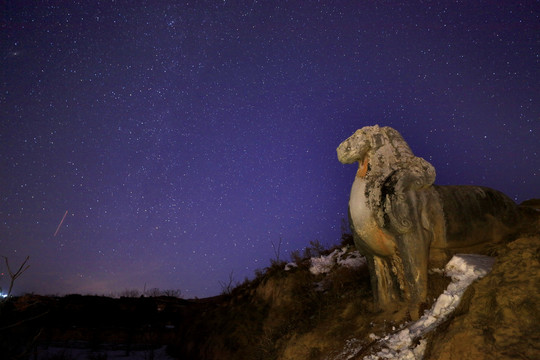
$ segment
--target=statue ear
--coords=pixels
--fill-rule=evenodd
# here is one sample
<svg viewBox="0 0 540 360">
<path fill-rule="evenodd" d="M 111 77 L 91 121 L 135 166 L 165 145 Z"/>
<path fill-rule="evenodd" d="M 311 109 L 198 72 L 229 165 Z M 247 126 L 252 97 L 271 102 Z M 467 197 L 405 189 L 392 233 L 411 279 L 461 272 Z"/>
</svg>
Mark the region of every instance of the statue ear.
<svg viewBox="0 0 540 360">
<path fill-rule="evenodd" d="M 393 143 L 394 142 L 396 130 L 388 126 L 382 127 L 376 126 L 374 126 L 374 131 L 372 132 L 372 136 L 371 140 L 374 148 L 378 148 L 384 145 L 385 142 Z M 399 137 L 399 132 L 398 135 Z"/>
<path fill-rule="evenodd" d="M 415 206 L 423 206 L 417 203 L 416 198 L 416 191 L 431 186 L 435 179 L 435 169 L 430 163 L 423 159 L 415 156 L 410 162 L 407 167 L 403 167 L 393 172 L 384 182 L 381 195 L 385 217 L 385 225 L 397 233 L 405 233 L 411 230 L 415 221 Z"/>
</svg>

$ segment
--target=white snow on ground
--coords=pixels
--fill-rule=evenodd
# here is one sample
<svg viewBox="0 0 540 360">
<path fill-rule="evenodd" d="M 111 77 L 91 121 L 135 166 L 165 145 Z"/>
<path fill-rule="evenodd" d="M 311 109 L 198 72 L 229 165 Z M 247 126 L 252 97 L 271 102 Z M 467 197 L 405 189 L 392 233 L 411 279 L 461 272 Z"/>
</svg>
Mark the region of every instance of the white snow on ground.
<svg viewBox="0 0 540 360">
<path fill-rule="evenodd" d="M 315 275 L 326 273 L 330 272 L 336 264 L 347 267 L 353 268 L 357 268 L 365 264 L 365 258 L 357 251 L 347 252 L 348 247 L 343 247 L 343 248 L 334 250 L 333 252 L 326 256 L 321 256 L 317 258 L 311 258 L 310 272 Z"/>
<path fill-rule="evenodd" d="M 173 360 L 175 359 L 167 355 L 165 347 L 163 347 L 153 350 L 145 350 L 131 351 L 127 354 L 125 350 L 114 350 L 110 349 L 101 351 L 101 350 L 94 351 L 86 349 L 78 348 L 46 347 L 48 348 L 39 347 L 37 353 L 37 360 L 58 358 L 62 359 L 85 360 L 94 358 L 95 359 L 106 359 L 108 360 L 119 359 L 148 360 L 146 359 L 161 360 Z"/>
<path fill-rule="evenodd" d="M 284 270 L 287 271 L 288 271 L 294 268 L 297 268 L 298 266 L 295 262 L 291 262 L 286 264 Z"/>
<path fill-rule="evenodd" d="M 445 274 L 452 277 L 452 281 L 444 292 L 438 298 L 430 310 L 426 311 L 418 321 L 408 324 L 401 330 L 380 339 L 378 344 L 382 349 L 375 354 L 364 357 L 364 360 L 388 359 L 419 360 L 423 358 L 427 343 L 422 338 L 445 320 L 457 307 L 467 287 L 474 281 L 485 276 L 490 271 L 495 259 L 487 256 L 468 254 L 458 254 L 452 258 L 445 268 Z M 344 360 L 353 358 L 362 349 L 351 347 L 355 339 L 350 339 L 343 350 L 334 360 Z"/>
</svg>

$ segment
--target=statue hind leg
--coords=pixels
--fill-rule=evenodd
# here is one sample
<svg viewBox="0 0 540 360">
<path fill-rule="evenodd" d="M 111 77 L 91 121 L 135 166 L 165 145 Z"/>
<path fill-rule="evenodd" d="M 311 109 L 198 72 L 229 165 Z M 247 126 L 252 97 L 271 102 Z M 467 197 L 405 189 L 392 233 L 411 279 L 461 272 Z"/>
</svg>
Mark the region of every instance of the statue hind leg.
<svg viewBox="0 0 540 360">
<path fill-rule="evenodd" d="M 408 304 L 410 316 L 414 320 L 418 319 L 420 315 L 420 309 L 422 305 L 427 300 L 428 282 L 428 272 L 427 274 L 429 255 L 429 241 L 422 238 L 422 235 L 417 232 L 413 232 L 396 237 L 398 248 L 398 255 L 403 264 L 402 273 L 397 275 L 399 283 L 403 285 L 404 297 Z"/>
</svg>

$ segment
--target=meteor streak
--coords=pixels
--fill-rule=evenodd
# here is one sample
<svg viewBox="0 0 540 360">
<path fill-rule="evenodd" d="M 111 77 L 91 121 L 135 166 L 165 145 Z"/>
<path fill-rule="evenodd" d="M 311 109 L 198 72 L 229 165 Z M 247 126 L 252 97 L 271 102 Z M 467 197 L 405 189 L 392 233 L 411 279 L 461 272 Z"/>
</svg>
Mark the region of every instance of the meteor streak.
<svg viewBox="0 0 540 360">
<path fill-rule="evenodd" d="M 53 236 L 54 237 L 56 236 L 66 216 L 68 212 L 67 209 L 66 211 L 56 230 Z"/>
</svg>

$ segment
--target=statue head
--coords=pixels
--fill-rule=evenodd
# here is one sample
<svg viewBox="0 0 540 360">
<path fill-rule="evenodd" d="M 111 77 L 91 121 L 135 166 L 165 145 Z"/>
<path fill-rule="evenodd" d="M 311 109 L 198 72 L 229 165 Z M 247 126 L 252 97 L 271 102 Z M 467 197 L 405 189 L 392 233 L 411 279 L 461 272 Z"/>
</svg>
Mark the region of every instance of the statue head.
<svg viewBox="0 0 540 360">
<path fill-rule="evenodd" d="M 373 134 L 381 132 L 378 124 L 373 126 L 367 126 L 358 130 L 351 136 L 341 143 L 337 149 L 338 160 L 344 164 L 349 164 L 362 160 L 372 147 L 372 142 Z"/>
</svg>

